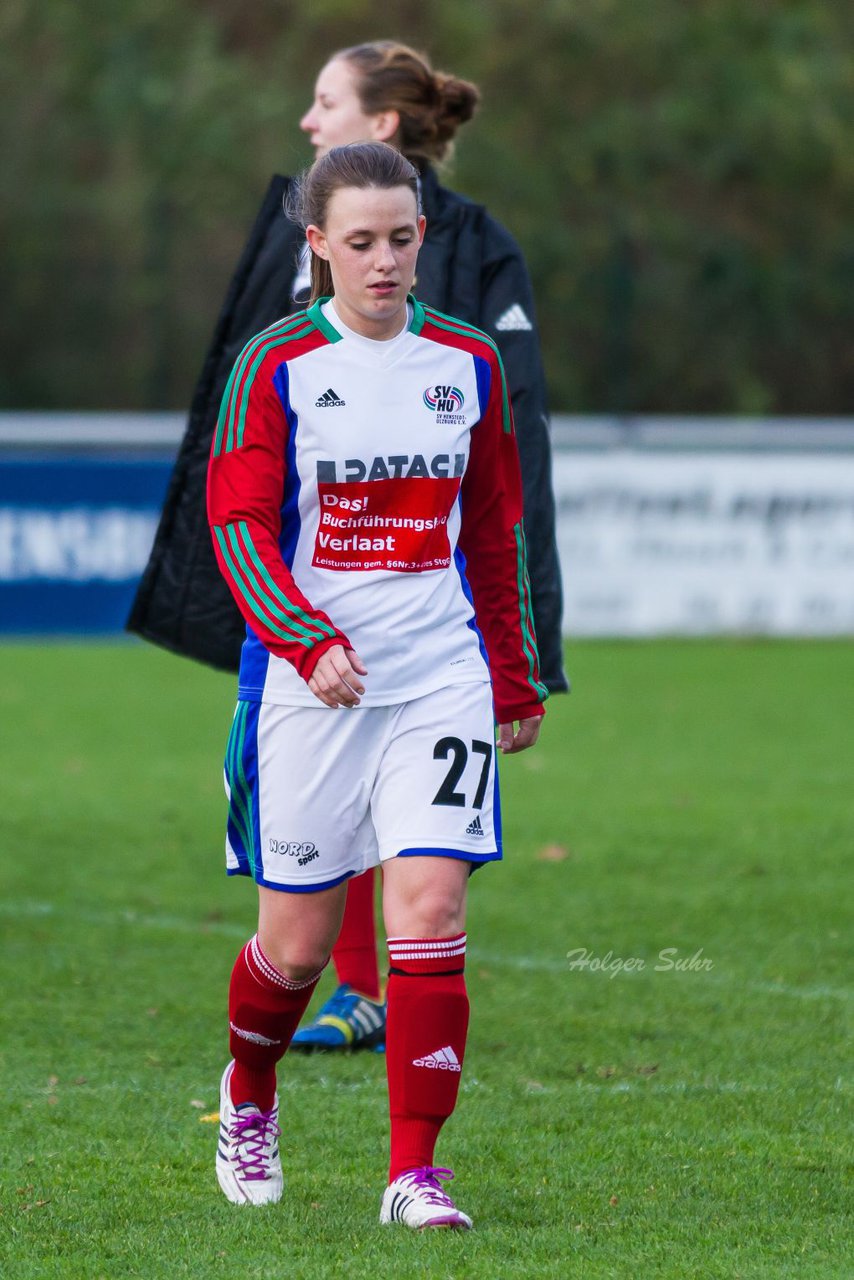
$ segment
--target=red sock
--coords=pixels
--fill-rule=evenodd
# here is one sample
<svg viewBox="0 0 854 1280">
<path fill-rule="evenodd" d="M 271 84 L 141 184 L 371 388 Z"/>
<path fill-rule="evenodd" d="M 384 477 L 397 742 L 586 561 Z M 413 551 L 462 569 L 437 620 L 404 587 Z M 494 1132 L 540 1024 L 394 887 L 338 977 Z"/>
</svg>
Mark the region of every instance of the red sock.
<svg viewBox="0 0 854 1280">
<path fill-rule="evenodd" d="M 276 1085 L 276 1064 L 285 1053 L 320 976 L 320 972 L 301 982 L 292 982 L 271 964 L 261 949 L 256 934 L 239 953 L 232 973 L 229 996 L 230 1049 L 235 1065 L 231 1079 L 231 1098 L 235 1105 L 252 1101 L 263 1111 L 273 1107 Z"/>
<path fill-rule="evenodd" d="M 469 1016 L 469 1006 L 464 977 L 466 934 L 444 939 L 390 939 L 386 1055 L 391 1125 L 390 1181 L 408 1169 L 433 1165 L 435 1145 L 442 1125 L 454 1110 L 461 1076 Z"/>
<path fill-rule="evenodd" d="M 379 973 L 376 950 L 376 936 L 374 902 L 375 869 L 370 870 L 349 880 L 341 931 L 331 954 L 340 983 L 346 983 L 363 995 L 376 1000 L 380 997 Z"/>
</svg>

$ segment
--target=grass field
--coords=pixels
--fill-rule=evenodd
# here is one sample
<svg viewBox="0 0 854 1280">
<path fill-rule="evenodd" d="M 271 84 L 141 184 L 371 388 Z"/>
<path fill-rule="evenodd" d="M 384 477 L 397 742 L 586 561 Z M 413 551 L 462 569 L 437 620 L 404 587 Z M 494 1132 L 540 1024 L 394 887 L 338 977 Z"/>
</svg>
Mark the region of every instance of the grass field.
<svg viewBox="0 0 854 1280">
<path fill-rule="evenodd" d="M 469 977 L 474 1012 L 460 1106 L 436 1154 L 457 1169 L 456 1198 L 475 1219 L 475 1232 L 420 1236 L 375 1224 L 385 1173 L 385 1067 L 380 1055 L 287 1061 L 281 1074 L 286 1192 L 281 1205 L 258 1210 L 231 1207 L 215 1186 L 213 1112 L 226 1051 L 224 1000 L 234 953 L 254 926 L 253 886 L 223 876 L 221 760 L 232 710 L 233 680 L 140 645 L 0 646 L 0 922 L 3 968 L 0 1053 L 5 1104 L 0 1155 L 0 1272 L 5 1279 L 126 1277 L 489 1278 L 517 1277 L 820 1280 L 854 1275 L 846 1243 L 846 1128 L 850 945 L 846 869 L 854 838 L 851 743 L 854 720 L 854 645 L 841 643 L 716 643 L 574 644 L 568 658 L 575 693 L 553 701 L 539 748 L 503 763 L 506 862 L 478 873 L 471 890 Z"/>
</svg>

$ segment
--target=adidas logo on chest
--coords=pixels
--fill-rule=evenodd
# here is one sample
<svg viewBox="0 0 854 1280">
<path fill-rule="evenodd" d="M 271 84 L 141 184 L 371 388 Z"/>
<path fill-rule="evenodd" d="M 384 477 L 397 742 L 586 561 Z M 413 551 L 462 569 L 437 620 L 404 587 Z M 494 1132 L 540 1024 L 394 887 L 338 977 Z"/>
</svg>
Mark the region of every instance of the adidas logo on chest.
<svg viewBox="0 0 854 1280">
<path fill-rule="evenodd" d="M 321 394 L 315 402 L 315 407 L 321 408 L 334 407 L 344 407 L 346 403 L 331 387 Z"/>
</svg>

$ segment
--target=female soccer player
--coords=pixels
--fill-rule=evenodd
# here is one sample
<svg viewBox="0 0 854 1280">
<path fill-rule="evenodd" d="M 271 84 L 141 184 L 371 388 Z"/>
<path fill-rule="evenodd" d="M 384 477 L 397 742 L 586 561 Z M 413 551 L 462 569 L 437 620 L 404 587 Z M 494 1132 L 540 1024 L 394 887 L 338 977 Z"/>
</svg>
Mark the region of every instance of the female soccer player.
<svg viewBox="0 0 854 1280">
<path fill-rule="evenodd" d="M 381 863 L 389 957 L 387 1063 L 391 1125 L 390 1170 L 379 1219 L 416 1228 L 472 1226 L 441 1186 L 453 1174 L 434 1165 L 436 1137 L 456 1104 L 469 1019 L 464 977 L 466 888 L 472 867 L 501 857 L 493 715 L 502 751 L 521 751 L 536 742 L 547 691 L 539 679 L 525 564 L 521 493 L 511 408 L 496 347 L 483 333 L 420 304 L 409 294 L 426 223 L 418 204 L 418 174 L 397 150 L 381 143 L 333 147 L 314 163 L 299 191 L 300 215 L 311 250 L 312 300 L 309 309 L 262 332 L 242 351 L 228 383 L 211 452 L 207 505 L 218 563 L 248 625 L 226 767 L 229 802 L 227 861 L 230 872 L 254 875 L 259 893 L 259 930 L 237 956 L 229 994 L 231 1060 L 222 1076 L 217 1171 L 221 1188 L 234 1203 L 264 1203 L 282 1196 L 276 1072 L 338 934 L 348 878 Z"/>
<path fill-rule="evenodd" d="M 530 280 L 520 249 L 506 230 L 481 207 L 439 184 L 434 167 L 446 158 L 460 127 L 473 117 L 480 96 L 473 83 L 433 69 L 425 56 L 396 41 L 375 41 L 338 51 L 319 72 L 312 104 L 300 122 L 318 157 L 337 144 L 379 139 L 397 147 L 419 170 L 421 203 L 428 222 L 414 289 L 419 300 L 488 332 L 500 350 L 513 407 L 521 463 L 532 604 L 536 625 L 543 683 L 553 692 L 566 689 L 561 650 L 561 581 L 555 541 L 555 517 L 545 392 Z M 236 670 L 246 626 L 219 572 L 211 548 L 204 508 L 203 476 L 225 383 L 241 349 L 252 335 L 304 305 L 310 289 L 307 247 L 299 227 L 281 214 L 293 183 L 278 176 L 272 182 L 232 282 L 193 401 L 189 423 L 170 486 L 155 544 L 128 623 L 132 630 L 189 656 Z M 374 871 L 351 880 L 341 932 L 332 954 L 340 984 L 309 1024 L 295 1034 L 294 1049 L 343 1051 L 381 1046 L 385 1038 L 385 1007 L 381 993 L 374 914 Z"/>
</svg>

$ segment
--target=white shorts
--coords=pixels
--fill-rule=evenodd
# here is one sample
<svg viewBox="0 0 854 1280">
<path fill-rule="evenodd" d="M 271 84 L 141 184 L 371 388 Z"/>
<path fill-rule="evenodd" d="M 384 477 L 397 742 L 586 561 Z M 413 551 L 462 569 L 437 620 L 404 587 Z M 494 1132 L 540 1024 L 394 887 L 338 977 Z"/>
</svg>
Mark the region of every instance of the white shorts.
<svg viewBox="0 0 854 1280">
<path fill-rule="evenodd" d="M 475 864 L 501 859 L 501 837 L 491 685 L 476 683 L 445 688 L 402 704 L 350 710 L 238 702 L 227 748 L 224 780 L 229 801 L 226 853 L 227 873 L 250 875 L 262 886 L 294 892 L 310 892 L 330 887 L 389 858 L 428 854 L 458 858 Z"/>
</svg>

